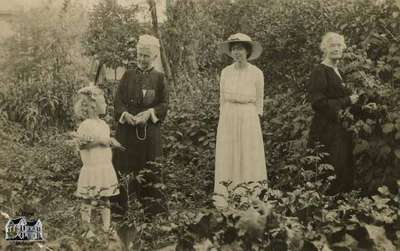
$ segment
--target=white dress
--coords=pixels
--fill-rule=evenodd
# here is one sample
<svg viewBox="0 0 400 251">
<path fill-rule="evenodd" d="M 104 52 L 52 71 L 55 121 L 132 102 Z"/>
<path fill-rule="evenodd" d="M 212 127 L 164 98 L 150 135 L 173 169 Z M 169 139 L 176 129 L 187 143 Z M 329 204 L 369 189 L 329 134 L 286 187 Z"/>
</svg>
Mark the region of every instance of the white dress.
<svg viewBox="0 0 400 251">
<path fill-rule="evenodd" d="M 250 63 L 243 69 L 239 69 L 233 64 L 228 66 L 222 70 L 220 81 L 220 114 L 217 133 L 216 150 L 215 177 L 214 192 L 220 194 L 226 194 L 226 188 L 219 183 L 222 181 L 232 181 L 231 188 L 239 183 L 251 181 L 263 181 L 267 179 L 267 174 L 263 141 L 259 117 L 263 112 L 263 101 L 264 79 L 263 73 L 260 69 Z M 224 206 L 225 204 L 220 196 L 214 196 L 215 206 Z"/>
<path fill-rule="evenodd" d="M 76 194 L 78 197 L 89 198 L 96 196 L 111 196 L 119 194 L 118 183 L 117 176 L 112 164 L 112 152 L 110 147 L 102 147 L 98 146 L 87 149 L 81 149 L 80 154 L 83 165 L 79 176 Z M 110 129 L 106 122 L 100 119 L 87 119 L 81 123 L 77 131 L 79 138 L 84 138 L 101 139 L 106 140 L 110 139 Z"/>
</svg>

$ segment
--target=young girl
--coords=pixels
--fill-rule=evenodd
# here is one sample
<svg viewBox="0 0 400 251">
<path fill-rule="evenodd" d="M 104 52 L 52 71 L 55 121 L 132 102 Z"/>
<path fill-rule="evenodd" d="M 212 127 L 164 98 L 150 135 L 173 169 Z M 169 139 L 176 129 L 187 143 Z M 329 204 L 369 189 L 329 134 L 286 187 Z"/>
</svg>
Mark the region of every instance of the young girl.
<svg viewBox="0 0 400 251">
<path fill-rule="evenodd" d="M 109 197 L 119 194 L 118 183 L 116 174 L 112 164 L 112 156 L 111 147 L 118 147 L 124 149 L 114 138 L 110 138 L 110 128 L 105 122 L 99 118 L 98 114 L 105 114 L 106 110 L 106 104 L 102 89 L 93 85 L 82 88 L 78 92 L 78 96 L 74 108 L 77 117 L 85 120 L 80 124 L 76 134 L 79 146 L 80 154 L 83 165 L 79 177 L 76 195 L 84 200 L 81 206 L 81 216 L 83 222 L 90 223 L 91 213 L 93 205 L 98 205 L 101 210 L 104 231 L 109 231 L 111 218 Z"/>
</svg>

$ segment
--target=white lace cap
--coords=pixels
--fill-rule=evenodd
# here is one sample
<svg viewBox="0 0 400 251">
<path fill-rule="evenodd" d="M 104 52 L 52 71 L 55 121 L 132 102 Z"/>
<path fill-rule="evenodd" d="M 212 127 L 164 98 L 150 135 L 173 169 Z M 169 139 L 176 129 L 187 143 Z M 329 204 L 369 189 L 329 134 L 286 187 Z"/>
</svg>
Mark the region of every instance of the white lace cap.
<svg viewBox="0 0 400 251">
<path fill-rule="evenodd" d="M 142 35 L 140 36 L 138 41 L 137 46 L 138 47 L 142 48 L 155 47 L 159 48 L 160 46 L 159 38 L 158 40 L 156 37 L 149 35 L 145 34 L 147 35 Z"/>
</svg>

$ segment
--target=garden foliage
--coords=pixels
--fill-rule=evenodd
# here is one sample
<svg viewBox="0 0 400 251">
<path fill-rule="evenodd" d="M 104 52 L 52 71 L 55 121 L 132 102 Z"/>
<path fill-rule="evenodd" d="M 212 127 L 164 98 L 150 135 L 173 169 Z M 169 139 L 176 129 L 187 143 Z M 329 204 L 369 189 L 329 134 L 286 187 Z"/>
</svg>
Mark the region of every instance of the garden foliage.
<svg viewBox="0 0 400 251">
<path fill-rule="evenodd" d="M 148 170 L 161 178 L 162 183 L 148 184 L 162 190 L 169 210 L 149 224 L 138 201 L 133 200 L 131 214 L 126 223 L 135 226 L 135 248 L 151 250 L 175 241 L 179 250 L 213 247 L 235 250 L 394 250 L 400 247 L 399 197 L 400 161 L 400 10 L 395 0 L 348 0 L 340 1 L 318 0 L 234 0 L 175 0 L 168 6 L 166 22 L 159 25 L 176 84 L 167 118 L 163 125 L 164 159 Z M 52 9 L 34 11 L 21 18 L 16 27 L 17 34 L 4 43 L 7 52 L 2 64 L 5 70 L 1 75 L 0 98 L 1 145 L 0 158 L 1 193 L 0 202 L 10 202 L 0 210 L 13 216 L 29 197 L 29 207 L 40 208 L 38 213 L 53 226 L 48 245 L 54 249 L 105 249 L 105 239 L 99 234 L 87 243 L 79 230 L 78 202 L 72 195 L 81 163 L 74 149 L 67 145 L 65 131 L 76 127 L 72 112 L 73 95 L 80 86 L 85 85 L 93 72 L 88 72 L 89 61 L 82 52 L 112 67 L 125 66 L 135 60 L 134 44 L 141 32 L 149 31 L 146 25 L 139 25 L 134 17 L 136 6 L 122 7 L 105 0 L 96 6 L 87 19 L 78 7 L 72 4 L 60 11 Z M 231 62 L 229 58 L 217 54 L 217 44 L 236 32 L 243 32 L 262 43 L 264 54 L 254 62 L 265 74 L 265 108 L 262 124 L 270 188 L 256 188 L 261 197 L 254 196 L 254 190 L 245 184 L 239 189 L 230 187 L 229 206 L 226 210 L 212 209 L 210 200 L 213 186 L 215 140 L 219 113 L 218 96 L 220 70 Z M 340 113 L 342 124 L 354 134 L 357 175 L 356 183 L 360 190 L 338 198 L 325 196 L 324 192 L 333 178 L 332 167 L 321 162 L 322 153 L 317 149 L 307 149 L 308 130 L 312 114 L 306 91 L 308 79 L 313 67 L 321 61 L 319 45 L 322 34 L 327 31 L 335 31 L 344 34 L 348 47 L 341 67 L 346 74 L 346 81 L 361 97 L 357 105 Z M 105 83 L 108 104 L 111 108 L 115 82 Z M 63 200 L 67 206 L 60 206 Z"/>
<path fill-rule="evenodd" d="M 2 43 L 4 56 L 0 61 L 3 73 L 0 82 L 0 109 L 5 112 L 10 120 L 22 124 L 26 129 L 26 138 L 37 140 L 42 133 L 49 127 L 54 126 L 61 128 L 71 128 L 74 122 L 72 116 L 72 101 L 74 93 L 82 86 L 87 84 L 90 65 L 88 59 L 82 55 L 82 50 L 80 40 L 86 28 L 85 21 L 87 16 L 79 4 L 68 4 L 65 9 L 60 9 L 54 5 L 34 9 L 17 19 L 14 24 L 14 35 Z"/>
<path fill-rule="evenodd" d="M 348 48 L 341 67 L 346 72 L 346 83 L 363 96 L 356 108 L 347 112 L 342 121 L 353 133 L 356 143 L 355 152 L 360 185 L 370 192 L 375 191 L 379 185 L 385 184 L 396 190 L 396 180 L 400 177 L 399 138 L 399 99 L 400 49 L 398 45 L 400 30 L 400 10 L 395 1 L 360 1 L 356 0 L 336 1 L 315 0 L 265 1 L 254 0 L 246 1 L 183 1 L 175 0 L 169 11 L 169 20 L 163 26 L 167 43 L 173 46 L 167 51 L 172 63 L 173 72 L 182 79 L 177 86 L 185 91 L 185 97 L 176 102 L 187 104 L 188 97 L 213 109 L 217 107 L 218 95 L 214 91 L 218 91 L 218 72 L 230 62 L 227 57 L 218 56 L 216 44 L 232 34 L 238 32 L 246 33 L 263 45 L 264 54 L 254 63 L 264 71 L 265 79 L 265 111 L 263 124 L 266 153 L 269 164 L 270 178 L 281 177 L 282 183 L 291 183 L 290 177 L 282 179 L 279 168 L 286 166 L 294 156 L 301 156 L 305 152 L 309 126 L 312 113 L 306 94 L 308 80 L 313 67 L 321 61 L 321 53 L 319 47 L 321 36 L 328 31 L 335 31 L 344 34 Z M 215 132 L 215 123 L 209 123 L 208 132 Z M 196 67 L 186 61 L 192 59 L 198 63 Z"/>
<path fill-rule="evenodd" d="M 124 7 L 116 3 L 116 1 L 104 0 L 95 5 L 89 14 L 89 23 L 87 31 L 83 40 L 83 44 L 85 49 L 85 53 L 102 63 L 106 66 L 115 69 L 122 66 L 126 66 L 134 61 L 136 54 L 136 46 L 138 36 L 143 30 L 136 17 L 139 10 L 138 6 L 133 4 L 127 7 Z"/>
</svg>

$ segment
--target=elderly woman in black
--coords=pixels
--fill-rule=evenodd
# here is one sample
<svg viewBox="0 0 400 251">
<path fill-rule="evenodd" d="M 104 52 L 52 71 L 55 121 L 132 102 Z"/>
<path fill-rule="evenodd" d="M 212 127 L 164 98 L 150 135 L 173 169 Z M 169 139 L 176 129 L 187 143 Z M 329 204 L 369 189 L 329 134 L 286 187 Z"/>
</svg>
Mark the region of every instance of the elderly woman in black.
<svg viewBox="0 0 400 251">
<path fill-rule="evenodd" d="M 325 161 L 334 167 L 336 178 L 326 193 L 333 195 L 342 192 L 347 192 L 352 189 L 354 176 L 353 159 L 352 153 L 353 149 L 353 143 L 351 134 L 342 127 L 338 117 L 338 111 L 352 105 L 357 102 L 358 96 L 351 91 L 346 85 L 343 80 L 343 74 L 339 71 L 337 67 L 345 48 L 344 37 L 336 33 L 328 32 L 323 36 L 320 48 L 324 55 L 323 61 L 312 71 L 309 87 L 309 94 L 312 107 L 315 113 L 311 123 L 310 134 L 310 145 L 314 146 L 318 143 L 324 145 L 324 151 L 330 154 Z"/>
</svg>

